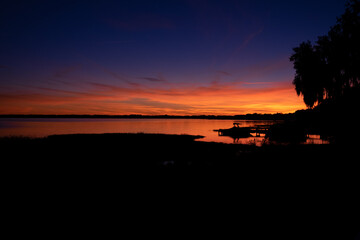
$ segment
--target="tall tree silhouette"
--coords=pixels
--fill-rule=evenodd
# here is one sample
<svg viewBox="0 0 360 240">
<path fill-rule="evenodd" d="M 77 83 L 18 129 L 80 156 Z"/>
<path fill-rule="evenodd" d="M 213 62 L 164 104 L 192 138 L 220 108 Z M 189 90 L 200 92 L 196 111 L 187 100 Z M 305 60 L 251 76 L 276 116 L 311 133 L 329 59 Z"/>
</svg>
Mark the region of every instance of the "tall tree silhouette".
<svg viewBox="0 0 360 240">
<path fill-rule="evenodd" d="M 305 104 L 309 107 L 313 107 L 316 101 L 321 102 L 323 99 L 324 94 L 324 90 L 323 85 L 321 79 L 321 70 L 324 66 L 320 58 L 319 54 L 315 50 L 311 43 L 308 41 L 300 44 L 300 46 L 293 49 L 295 53 L 291 56 L 290 60 L 294 62 L 294 66 L 296 73 L 293 83 L 295 85 L 295 89 L 298 95 L 302 94 Z"/>
<path fill-rule="evenodd" d="M 341 17 L 337 19 L 337 23 L 330 30 L 327 35 L 318 37 L 316 44 L 312 45 L 309 41 L 303 42 L 297 47 L 293 49 L 294 52 L 290 58 L 293 63 L 296 72 L 293 82 L 296 91 L 298 95 L 302 95 L 306 105 L 311 108 L 327 99 L 334 99 L 336 100 L 345 95 L 353 88 L 360 88 L 360 0 L 351 0 L 347 3 L 345 12 Z"/>
</svg>

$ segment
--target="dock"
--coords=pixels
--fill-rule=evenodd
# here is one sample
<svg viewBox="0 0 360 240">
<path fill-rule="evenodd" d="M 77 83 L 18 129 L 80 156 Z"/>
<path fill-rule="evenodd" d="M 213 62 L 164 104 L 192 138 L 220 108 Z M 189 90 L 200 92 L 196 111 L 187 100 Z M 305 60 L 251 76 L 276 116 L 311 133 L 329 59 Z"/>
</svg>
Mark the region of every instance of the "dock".
<svg viewBox="0 0 360 240">
<path fill-rule="evenodd" d="M 221 129 L 215 130 L 213 131 L 217 131 L 219 136 L 223 136 L 240 137 L 250 137 L 255 135 L 255 137 L 261 137 L 261 134 L 266 134 L 268 131 L 270 127 L 270 125 L 260 125 L 252 127 L 239 127 L 239 123 L 233 123 L 234 127 L 233 128 L 225 129 Z"/>
<path fill-rule="evenodd" d="M 255 134 L 256 137 L 260 137 L 261 134 L 266 134 L 268 131 L 270 127 L 270 125 L 261 125 L 254 127 L 250 129 L 250 133 Z"/>
</svg>

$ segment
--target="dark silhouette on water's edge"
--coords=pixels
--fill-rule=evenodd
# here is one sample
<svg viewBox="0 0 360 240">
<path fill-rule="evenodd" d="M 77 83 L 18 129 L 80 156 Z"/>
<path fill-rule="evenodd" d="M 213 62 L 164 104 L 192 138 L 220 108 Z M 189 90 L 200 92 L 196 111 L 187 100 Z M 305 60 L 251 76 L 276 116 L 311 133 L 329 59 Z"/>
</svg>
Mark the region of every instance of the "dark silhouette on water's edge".
<svg viewBox="0 0 360 240">
<path fill-rule="evenodd" d="M 275 236 L 286 240 L 290 234 L 316 240 L 325 236 L 329 239 L 353 240 L 357 230 L 357 222 L 353 220 L 357 214 L 358 201 L 357 166 L 351 158 L 358 150 L 353 148 L 345 152 L 337 145 L 266 145 L 259 147 L 248 145 L 201 142 L 201 136 L 153 134 L 75 134 L 71 135 L 55 135 L 43 138 L 0 138 L 1 151 L 4 157 L 1 162 L 7 187 L 11 189 L 9 196 L 16 197 L 13 201 L 21 207 L 23 200 L 35 207 L 42 203 L 41 209 L 48 204 L 38 200 L 55 196 L 57 206 L 64 206 L 67 210 L 76 211 L 73 205 L 62 198 L 79 199 L 88 208 L 123 205 L 124 199 L 129 199 L 125 206 L 135 206 L 138 211 L 146 204 L 150 204 L 159 215 L 160 209 L 173 209 L 172 204 L 179 204 L 192 212 L 203 208 L 205 215 L 228 207 L 238 205 L 241 209 L 241 216 L 247 218 L 249 230 L 241 232 L 245 236 L 252 236 L 255 230 L 259 234 Z M 255 226 L 248 221 L 255 216 L 262 216 L 263 223 L 257 222 Z M 169 200 L 169 192 L 176 192 L 176 200 Z M 182 203 L 179 197 L 192 199 Z M 193 203 L 198 201 L 199 206 L 194 209 Z M 149 199 L 154 193 L 157 197 Z M 157 199 L 154 204 L 151 199 Z M 232 212 L 237 210 L 227 209 Z"/>
<path fill-rule="evenodd" d="M 234 120 L 283 120 L 288 119 L 292 117 L 293 113 L 285 113 L 267 114 L 251 113 L 253 114 L 231 115 L 143 115 L 139 114 L 123 115 L 103 115 L 95 114 L 97 115 L 83 114 L 66 114 L 68 115 L 56 114 L 4 114 L 0 115 L 0 118 L 65 118 L 63 119 L 70 118 L 91 118 L 95 119 L 99 118 L 120 119 L 177 119 L 214 119 L 227 120 L 225 119 Z"/>
</svg>

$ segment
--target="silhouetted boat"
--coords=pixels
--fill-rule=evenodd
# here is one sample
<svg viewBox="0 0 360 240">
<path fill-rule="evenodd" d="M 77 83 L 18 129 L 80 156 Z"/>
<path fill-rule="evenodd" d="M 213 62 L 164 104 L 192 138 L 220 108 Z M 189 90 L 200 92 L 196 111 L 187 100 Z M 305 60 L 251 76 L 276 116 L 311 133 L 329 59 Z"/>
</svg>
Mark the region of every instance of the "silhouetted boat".
<svg viewBox="0 0 360 240">
<path fill-rule="evenodd" d="M 239 123 L 233 123 L 234 126 L 232 128 L 226 129 L 221 129 L 215 130 L 213 131 L 217 131 L 219 136 L 228 136 L 238 138 L 243 138 L 251 136 L 250 131 L 251 133 L 251 128 L 249 127 L 239 127 Z"/>
</svg>

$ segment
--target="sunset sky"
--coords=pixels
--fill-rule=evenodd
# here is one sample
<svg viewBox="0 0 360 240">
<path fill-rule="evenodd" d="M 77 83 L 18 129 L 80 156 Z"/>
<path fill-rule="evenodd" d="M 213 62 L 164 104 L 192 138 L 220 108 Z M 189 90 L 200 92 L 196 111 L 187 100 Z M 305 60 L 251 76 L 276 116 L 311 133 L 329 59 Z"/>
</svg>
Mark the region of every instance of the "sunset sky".
<svg viewBox="0 0 360 240">
<path fill-rule="evenodd" d="M 318 0 L 268 1 L 264 0 L 234 1 L 230 0 L 208 1 L 204 0 L 124 1 L 59 1 L 24 1 L 10 0 L 1 2 L 0 11 L 0 114 L 148 114 L 199 115 L 203 114 L 226 115 L 253 113 L 286 113 L 306 108 L 301 98 L 296 95 L 292 81 L 295 72 L 289 59 L 293 48 L 305 40 L 315 41 L 319 35 L 325 35 L 345 9 L 345 0 Z"/>
</svg>

